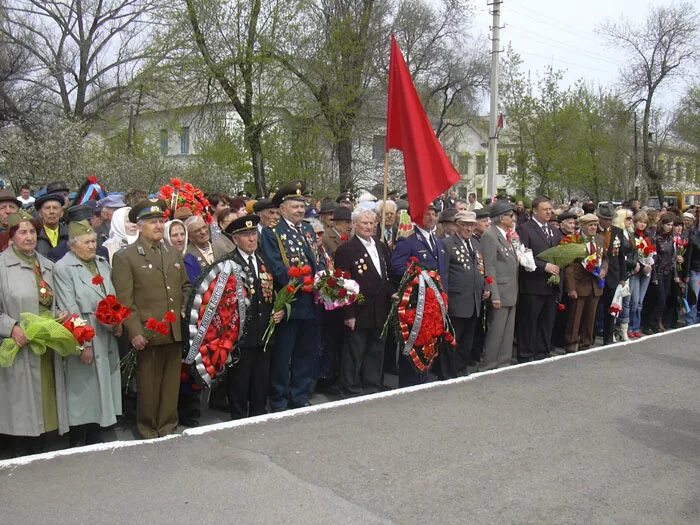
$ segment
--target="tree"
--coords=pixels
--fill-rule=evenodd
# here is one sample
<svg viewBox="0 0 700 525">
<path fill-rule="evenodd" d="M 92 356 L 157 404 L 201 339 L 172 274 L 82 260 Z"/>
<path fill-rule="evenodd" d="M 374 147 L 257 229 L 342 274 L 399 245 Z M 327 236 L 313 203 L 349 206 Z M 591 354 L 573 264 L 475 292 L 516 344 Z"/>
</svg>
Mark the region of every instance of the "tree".
<svg viewBox="0 0 700 525">
<path fill-rule="evenodd" d="M 700 153 L 700 85 L 694 85 L 689 87 L 685 95 L 682 99 L 676 112 L 675 112 L 673 125 L 676 136 L 696 149 L 696 152 Z"/>
<path fill-rule="evenodd" d="M 621 80 L 624 95 L 635 103 L 639 101 L 643 102 L 642 132 L 642 164 L 650 194 L 659 196 L 659 202 L 663 202 L 663 174 L 659 172 L 655 164 L 650 128 L 654 104 L 654 97 L 662 84 L 666 84 L 679 75 L 691 64 L 697 61 L 700 51 L 697 46 L 698 28 L 698 15 L 692 3 L 686 2 L 669 6 L 654 6 L 650 8 L 645 22 L 640 25 L 633 25 L 629 20 L 623 19 L 617 22 L 607 20 L 598 31 L 607 38 L 611 45 L 622 49 L 629 59 L 621 71 Z"/>
<path fill-rule="evenodd" d="M 5 7 L 6 21 L 0 27 L 0 38 L 23 51 L 31 64 L 31 70 L 16 81 L 39 87 L 45 104 L 59 108 L 65 116 L 76 119 L 94 119 L 111 105 L 120 100 L 142 61 L 147 57 L 144 44 L 149 32 L 150 15 L 156 7 L 156 0 L 103 0 L 99 1 L 79 0 L 14 0 Z"/>
</svg>

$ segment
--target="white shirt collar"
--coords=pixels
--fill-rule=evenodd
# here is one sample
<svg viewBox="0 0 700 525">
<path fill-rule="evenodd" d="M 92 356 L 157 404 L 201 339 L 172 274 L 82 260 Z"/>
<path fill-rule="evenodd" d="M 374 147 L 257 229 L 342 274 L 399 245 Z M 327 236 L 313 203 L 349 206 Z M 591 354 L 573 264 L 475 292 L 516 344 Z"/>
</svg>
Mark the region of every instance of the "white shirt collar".
<svg viewBox="0 0 700 525">
<path fill-rule="evenodd" d="M 540 228 L 543 228 L 548 225 L 541 223 L 533 216 L 530 218 L 535 221 Z"/>
<path fill-rule="evenodd" d="M 496 225 L 497 230 L 502 234 L 503 238 L 507 240 L 507 232 L 503 229 L 500 226 Z"/>
<path fill-rule="evenodd" d="M 370 248 L 375 246 L 375 242 L 373 238 L 371 237 L 370 236 L 369 241 L 365 241 L 363 238 L 357 235 L 355 235 L 362 243 L 366 248 Z"/>
<path fill-rule="evenodd" d="M 256 262 L 256 260 L 255 253 L 251 254 L 248 254 L 242 250 L 238 247 L 236 248 L 243 259 L 243 260 L 247 262 L 249 257 L 253 256 L 253 261 Z"/>
<path fill-rule="evenodd" d="M 298 231 L 300 231 L 301 227 L 301 225 L 297 226 L 295 226 L 292 222 L 287 219 L 283 217 L 284 221 L 285 220 L 289 227 Z"/>
</svg>

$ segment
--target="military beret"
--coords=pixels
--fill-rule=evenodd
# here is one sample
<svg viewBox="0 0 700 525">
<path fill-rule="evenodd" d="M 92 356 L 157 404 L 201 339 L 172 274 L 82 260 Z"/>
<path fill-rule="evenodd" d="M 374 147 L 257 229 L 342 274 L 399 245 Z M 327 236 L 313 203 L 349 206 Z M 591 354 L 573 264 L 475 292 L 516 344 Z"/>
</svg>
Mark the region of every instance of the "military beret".
<svg viewBox="0 0 700 525">
<path fill-rule="evenodd" d="M 136 224 L 139 220 L 157 217 L 164 217 L 164 212 L 166 208 L 166 204 L 163 200 L 157 199 L 143 199 L 135 204 L 130 210 L 128 214 L 129 221 Z"/>
<path fill-rule="evenodd" d="M 225 229 L 225 233 L 230 236 L 238 233 L 257 229 L 257 226 L 260 221 L 260 217 L 253 214 L 249 214 L 242 217 L 240 217 L 231 222 Z"/>
<path fill-rule="evenodd" d="M 272 200 L 274 207 L 279 207 L 285 200 L 296 200 L 305 202 L 303 195 L 305 188 L 305 184 L 303 181 L 297 180 L 288 183 L 280 187 L 273 197 Z"/>
<path fill-rule="evenodd" d="M 84 220 L 70 222 L 68 226 L 69 239 L 74 239 L 81 236 L 95 233 L 88 221 Z"/>
</svg>

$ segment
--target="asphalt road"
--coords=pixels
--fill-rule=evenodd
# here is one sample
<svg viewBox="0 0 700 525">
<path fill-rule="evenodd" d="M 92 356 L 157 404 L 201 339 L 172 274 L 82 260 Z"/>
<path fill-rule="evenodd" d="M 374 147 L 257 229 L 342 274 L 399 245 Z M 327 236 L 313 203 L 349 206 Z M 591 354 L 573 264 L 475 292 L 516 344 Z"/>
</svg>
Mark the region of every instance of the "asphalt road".
<svg viewBox="0 0 700 525">
<path fill-rule="evenodd" d="M 599 523 L 700 524 L 700 328 L 690 328 L 628 345 L 478 376 L 465 381 L 338 406 L 331 404 L 264 422 L 110 450 L 63 456 L 15 466 L 0 462 L 0 514 L 3 523 L 335 523 Z"/>
</svg>

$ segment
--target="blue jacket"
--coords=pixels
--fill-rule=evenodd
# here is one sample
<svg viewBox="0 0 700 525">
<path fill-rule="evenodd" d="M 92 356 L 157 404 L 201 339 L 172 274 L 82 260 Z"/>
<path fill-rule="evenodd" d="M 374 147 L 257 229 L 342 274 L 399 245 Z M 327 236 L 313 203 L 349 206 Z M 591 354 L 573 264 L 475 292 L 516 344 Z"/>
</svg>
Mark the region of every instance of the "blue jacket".
<svg viewBox="0 0 700 525">
<path fill-rule="evenodd" d="M 284 218 L 281 218 L 276 228 L 264 228 L 261 237 L 261 248 L 264 259 L 269 263 L 269 269 L 273 276 L 275 289 L 278 290 L 287 285 L 289 281 L 288 270 L 291 265 L 307 265 L 311 266 L 313 276 L 320 270 L 325 269 L 325 263 L 319 260 L 315 233 L 308 223 L 302 222 L 298 232 L 292 229 Z M 312 319 L 316 317 L 316 309 L 312 295 L 298 291 L 292 304 L 290 319 Z"/>
<path fill-rule="evenodd" d="M 396 246 L 391 258 L 392 278 L 398 282 L 401 278 L 405 271 L 407 263 L 410 257 L 414 256 L 418 259 L 420 264 L 425 268 L 437 270 L 440 275 L 441 280 L 444 291 L 447 292 L 448 288 L 448 259 L 446 255 L 445 247 L 442 240 L 436 238 L 436 252 L 434 252 L 421 234 L 415 232 L 407 237 L 398 239 Z"/>
</svg>

